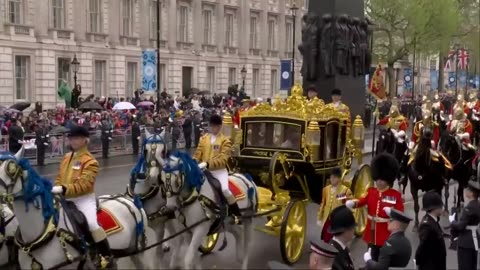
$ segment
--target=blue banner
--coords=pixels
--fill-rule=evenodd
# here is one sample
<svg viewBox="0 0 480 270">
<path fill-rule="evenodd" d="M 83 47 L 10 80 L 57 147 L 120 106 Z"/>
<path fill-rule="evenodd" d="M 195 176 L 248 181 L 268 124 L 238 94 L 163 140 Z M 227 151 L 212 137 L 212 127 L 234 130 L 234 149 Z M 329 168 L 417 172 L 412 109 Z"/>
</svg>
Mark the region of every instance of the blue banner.
<svg viewBox="0 0 480 270">
<path fill-rule="evenodd" d="M 438 71 L 436 70 L 432 70 L 431 69 L 430 74 L 431 90 L 435 90 L 438 89 Z"/>
<path fill-rule="evenodd" d="M 404 88 L 407 90 L 411 90 L 413 85 L 412 84 L 413 77 L 413 73 L 411 68 L 405 68 L 404 71 Z"/>
<path fill-rule="evenodd" d="M 283 90 L 287 90 L 291 88 L 292 84 L 291 71 L 292 73 L 292 64 L 291 60 L 281 60 L 281 65 L 280 63 L 281 71 L 281 76 L 280 89 Z"/>
<path fill-rule="evenodd" d="M 458 87 L 463 89 L 464 88 L 466 87 L 467 83 L 467 75 L 465 71 L 464 70 L 460 70 L 458 73 Z"/>
<path fill-rule="evenodd" d="M 143 58 L 142 67 L 142 89 L 145 91 L 156 91 L 157 89 L 157 54 L 155 50 L 144 50 L 142 53 L 142 60 Z"/>
<path fill-rule="evenodd" d="M 456 84 L 455 82 L 456 80 L 455 72 L 449 72 L 448 75 L 448 84 L 449 88 L 455 88 Z"/>
</svg>

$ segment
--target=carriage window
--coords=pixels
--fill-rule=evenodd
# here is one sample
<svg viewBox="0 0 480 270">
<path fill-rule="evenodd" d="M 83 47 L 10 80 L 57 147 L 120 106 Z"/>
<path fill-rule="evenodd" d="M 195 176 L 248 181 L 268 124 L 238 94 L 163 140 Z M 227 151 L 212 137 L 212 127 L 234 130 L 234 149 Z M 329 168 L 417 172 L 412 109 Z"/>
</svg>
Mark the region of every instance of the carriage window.
<svg viewBox="0 0 480 270">
<path fill-rule="evenodd" d="M 341 130 L 340 141 L 339 148 L 338 157 L 342 157 L 344 152 L 345 152 L 346 145 L 347 131 L 346 123 L 344 123 L 343 125 L 342 123 Z"/>
<path fill-rule="evenodd" d="M 339 128 L 339 124 L 334 122 L 328 124 L 326 129 L 325 146 L 326 155 L 325 155 L 328 160 L 331 159 L 336 159 L 338 155 L 338 144 Z"/>
<path fill-rule="evenodd" d="M 296 125 L 288 124 L 275 123 L 263 122 L 257 122 L 253 123 L 247 123 L 246 128 L 246 141 L 244 142 L 247 147 L 272 148 L 279 148 L 295 150 L 299 150 L 301 146 L 301 127 Z"/>
</svg>

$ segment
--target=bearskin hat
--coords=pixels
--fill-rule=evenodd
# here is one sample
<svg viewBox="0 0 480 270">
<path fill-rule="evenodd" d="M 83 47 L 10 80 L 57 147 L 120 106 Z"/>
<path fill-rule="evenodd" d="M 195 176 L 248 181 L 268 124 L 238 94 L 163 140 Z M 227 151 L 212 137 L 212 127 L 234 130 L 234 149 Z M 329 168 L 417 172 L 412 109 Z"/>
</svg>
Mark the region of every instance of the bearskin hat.
<svg viewBox="0 0 480 270">
<path fill-rule="evenodd" d="M 400 168 L 399 164 L 395 158 L 395 157 L 390 154 L 386 153 L 382 153 L 374 157 L 371 163 L 371 171 L 372 177 L 374 181 L 379 180 L 383 180 L 387 182 L 392 186 L 399 173 Z"/>
</svg>

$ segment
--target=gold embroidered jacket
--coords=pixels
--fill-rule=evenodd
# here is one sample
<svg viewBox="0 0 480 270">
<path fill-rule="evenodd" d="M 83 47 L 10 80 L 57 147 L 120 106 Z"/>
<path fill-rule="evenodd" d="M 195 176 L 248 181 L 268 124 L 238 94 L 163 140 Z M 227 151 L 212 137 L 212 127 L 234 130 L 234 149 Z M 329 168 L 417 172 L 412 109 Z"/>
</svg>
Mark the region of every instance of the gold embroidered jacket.
<svg viewBox="0 0 480 270">
<path fill-rule="evenodd" d="M 88 150 L 86 147 L 75 152 L 71 152 L 65 155 L 60 166 L 58 175 L 55 181 L 55 185 L 60 185 L 66 188 L 65 198 L 73 198 L 92 193 L 94 192 L 94 186 L 97 174 L 98 174 L 98 162 Z"/>
<path fill-rule="evenodd" d="M 193 157 L 198 163 L 205 162 L 209 164 L 208 170 L 215 170 L 227 168 L 228 161 L 231 156 L 232 150 L 232 144 L 229 138 L 223 135 L 224 134 L 219 134 L 213 144 L 211 142 L 211 134 L 206 134 L 200 138 L 199 144 Z"/>
<path fill-rule="evenodd" d="M 352 193 L 349 188 L 343 185 L 344 184 L 339 184 L 334 192 L 332 189 L 332 185 L 328 185 L 323 188 L 322 195 L 322 201 L 320 207 L 318 211 L 318 219 L 324 222 L 327 220 L 332 210 L 344 204 L 348 200 L 353 198 Z"/>
</svg>

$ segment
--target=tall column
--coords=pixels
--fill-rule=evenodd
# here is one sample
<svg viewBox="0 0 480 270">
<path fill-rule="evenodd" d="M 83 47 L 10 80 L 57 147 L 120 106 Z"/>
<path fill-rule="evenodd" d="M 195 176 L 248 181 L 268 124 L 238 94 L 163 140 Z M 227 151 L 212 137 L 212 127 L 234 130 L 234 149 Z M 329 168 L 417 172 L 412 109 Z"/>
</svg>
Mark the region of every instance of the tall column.
<svg viewBox="0 0 480 270">
<path fill-rule="evenodd" d="M 278 42 L 279 42 L 278 46 L 279 54 L 280 57 L 285 56 L 287 47 L 286 44 L 286 40 L 288 40 L 288 38 L 286 35 L 286 15 L 289 11 L 286 7 L 286 0 L 279 0 L 279 14 L 280 14 L 278 22 L 279 24 L 278 30 L 279 32 L 277 36 L 279 36 Z"/>
<path fill-rule="evenodd" d="M 240 6 L 240 27 L 239 48 L 239 54 L 242 58 L 243 57 L 247 56 L 249 53 L 249 43 L 250 15 L 250 0 L 242 0 Z"/>
<path fill-rule="evenodd" d="M 138 23 L 140 24 L 139 31 L 139 35 L 140 45 L 142 49 L 148 48 L 151 47 L 150 40 L 150 33 L 152 25 L 151 20 L 154 18 L 151 18 L 151 8 L 156 8 L 156 6 L 151 6 L 152 1 L 139 1 L 139 10 L 138 15 L 139 13 Z M 156 16 L 156 13 L 152 13 L 155 14 Z"/>
<path fill-rule="evenodd" d="M 194 49 L 199 52 L 202 48 L 203 38 L 203 27 L 204 23 L 202 17 L 202 0 L 194 0 L 192 4 L 193 4 L 193 17 L 194 43 Z"/>
<path fill-rule="evenodd" d="M 219 54 L 223 54 L 225 50 L 224 48 L 225 40 L 225 22 L 224 15 L 225 9 L 224 4 L 225 0 L 219 0 L 218 3 L 217 7 L 217 11 L 216 13 L 218 17 L 217 20 L 217 40 L 218 50 Z"/>
<path fill-rule="evenodd" d="M 264 58 L 268 55 L 267 49 L 268 51 L 268 1 L 262 1 L 261 4 L 261 8 L 262 12 L 260 14 L 260 42 L 261 40 L 260 48 L 262 53 L 261 53 Z"/>
<path fill-rule="evenodd" d="M 43 38 L 48 37 L 48 31 L 49 27 L 53 27 L 53 22 L 52 13 L 49 8 L 49 0 L 37 0 L 28 2 L 28 5 L 34 5 L 35 11 L 38 14 L 45 14 L 45 16 L 36 16 L 27 11 L 27 16 L 33 16 L 31 19 L 32 22 L 38 37 Z M 26 9 L 30 11 L 30 8 Z"/>
<path fill-rule="evenodd" d="M 108 21 L 109 25 L 108 29 L 109 29 L 108 36 L 110 44 L 113 47 L 118 46 L 120 43 L 120 37 L 121 21 L 121 17 L 122 15 L 120 6 L 121 4 L 122 3 L 117 0 L 109 0 L 109 8 L 108 10 L 104 10 L 104 12 L 108 12 Z"/>
<path fill-rule="evenodd" d="M 88 18 L 87 10 L 87 6 L 86 1 L 77 1 L 73 0 L 72 3 L 72 12 L 73 18 L 70 19 L 73 20 L 73 27 L 75 39 L 78 43 L 79 40 L 80 42 L 86 40 L 86 32 L 88 31 L 90 22 Z"/>
<path fill-rule="evenodd" d="M 174 51 L 176 49 L 177 35 L 177 30 L 178 32 L 177 25 L 177 0 L 169 0 L 168 15 L 169 24 L 168 22 L 169 29 L 168 34 L 168 47 L 170 51 Z"/>
</svg>

